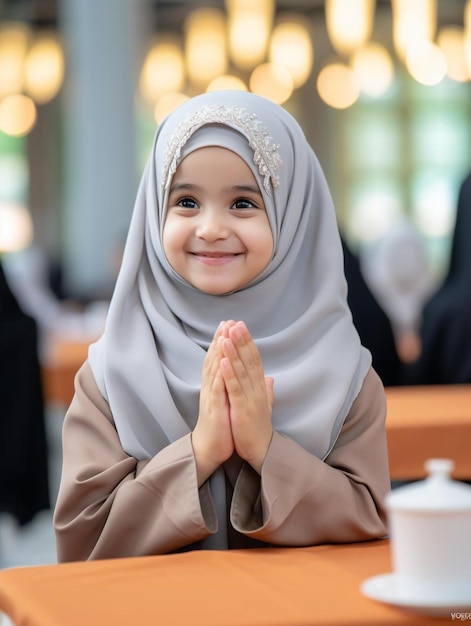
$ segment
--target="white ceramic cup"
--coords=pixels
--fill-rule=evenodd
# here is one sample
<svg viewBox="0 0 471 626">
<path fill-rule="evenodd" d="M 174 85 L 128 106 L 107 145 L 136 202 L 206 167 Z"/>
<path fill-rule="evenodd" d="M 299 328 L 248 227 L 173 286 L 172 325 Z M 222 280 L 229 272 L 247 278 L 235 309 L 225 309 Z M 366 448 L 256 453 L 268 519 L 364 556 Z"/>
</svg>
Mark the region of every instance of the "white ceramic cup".
<svg viewBox="0 0 471 626">
<path fill-rule="evenodd" d="M 450 601 L 471 598 L 471 487 L 457 481 L 451 480 L 449 476 L 453 468 L 453 463 L 446 459 L 432 459 L 425 464 L 430 476 L 423 481 L 392 490 L 387 499 L 387 503 L 393 567 L 401 594 L 415 598 L 432 599 L 438 601 Z"/>
</svg>

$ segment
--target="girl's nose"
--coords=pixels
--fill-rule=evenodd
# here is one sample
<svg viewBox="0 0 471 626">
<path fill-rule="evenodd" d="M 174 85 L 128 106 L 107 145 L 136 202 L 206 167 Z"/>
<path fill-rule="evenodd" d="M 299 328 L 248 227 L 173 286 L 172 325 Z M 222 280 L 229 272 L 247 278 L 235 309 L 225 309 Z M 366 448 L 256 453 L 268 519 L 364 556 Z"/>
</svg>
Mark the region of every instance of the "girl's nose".
<svg viewBox="0 0 471 626">
<path fill-rule="evenodd" d="M 202 211 L 200 215 L 198 221 L 195 231 L 196 236 L 207 241 L 215 241 L 219 239 L 224 239 L 228 237 L 228 230 L 226 222 L 223 215 L 217 214 L 214 212 L 206 212 Z"/>
</svg>

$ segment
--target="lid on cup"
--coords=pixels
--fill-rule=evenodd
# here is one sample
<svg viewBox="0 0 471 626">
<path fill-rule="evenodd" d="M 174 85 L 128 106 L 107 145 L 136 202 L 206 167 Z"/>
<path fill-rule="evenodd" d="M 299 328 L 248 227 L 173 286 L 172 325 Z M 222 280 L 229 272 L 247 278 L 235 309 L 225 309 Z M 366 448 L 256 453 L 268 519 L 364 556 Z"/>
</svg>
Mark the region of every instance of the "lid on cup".
<svg viewBox="0 0 471 626">
<path fill-rule="evenodd" d="M 471 511 L 471 487 L 459 481 L 453 480 L 450 476 L 454 466 L 453 461 L 448 459 L 430 459 L 425 462 L 424 466 L 428 474 L 427 478 L 409 485 L 393 489 L 386 498 L 386 506 L 390 509 L 399 510 L 441 512 Z"/>
</svg>

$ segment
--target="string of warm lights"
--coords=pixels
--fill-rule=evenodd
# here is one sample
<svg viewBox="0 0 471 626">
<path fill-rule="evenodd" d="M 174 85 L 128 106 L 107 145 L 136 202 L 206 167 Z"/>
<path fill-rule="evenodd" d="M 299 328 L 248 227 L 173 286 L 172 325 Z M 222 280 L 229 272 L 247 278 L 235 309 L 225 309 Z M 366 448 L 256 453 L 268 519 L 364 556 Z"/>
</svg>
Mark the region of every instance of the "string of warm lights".
<svg viewBox="0 0 471 626">
<path fill-rule="evenodd" d="M 157 122 L 184 99 L 201 92 L 227 88 L 250 90 L 282 104 L 311 77 L 314 67 L 314 52 L 313 29 L 305 15 L 276 12 L 276 0 L 226 0 L 224 10 L 207 7 L 193 10 L 187 18 L 182 33 L 159 33 L 151 45 L 144 62 L 140 78 L 140 91 L 145 101 L 153 106 Z M 395 59 L 386 47 L 372 39 L 376 5 L 376 0 L 325 0 L 325 20 L 328 37 L 336 56 L 318 69 L 316 85 L 319 96 L 329 106 L 339 109 L 350 107 L 362 93 L 374 98 L 385 94 L 393 82 L 396 62 L 402 63 L 412 77 L 424 85 L 436 85 L 447 76 L 460 83 L 471 80 L 471 0 L 467 0 L 464 10 L 463 25 L 448 25 L 437 29 L 437 0 L 391 0 L 392 32 Z"/>
<path fill-rule="evenodd" d="M 224 10 L 205 6 L 194 10 L 187 17 L 181 34 L 173 33 L 158 33 L 145 58 L 140 77 L 140 91 L 145 101 L 155 107 L 155 117 L 158 122 L 181 101 L 200 92 L 221 89 L 239 89 L 258 93 L 281 104 L 290 98 L 293 92 L 307 81 L 312 72 L 314 57 L 311 29 L 302 15 L 290 13 L 280 14 L 275 18 L 275 0 L 226 0 Z"/>
<path fill-rule="evenodd" d="M 43 30 L 33 30 L 26 22 L 10 21 L 0 25 L 0 131 L 13 136 L 21 136 L 29 133 L 35 124 L 37 116 L 37 106 L 47 103 L 54 98 L 60 89 L 64 75 L 64 57 L 60 40 L 56 32 Z"/>
<path fill-rule="evenodd" d="M 225 0 L 224 9 L 201 7 L 190 12 L 180 33 L 159 33 L 151 44 L 140 73 L 140 92 L 145 102 L 154 107 L 157 122 L 182 101 L 199 92 L 227 88 L 253 91 L 282 104 L 311 77 L 314 67 L 313 26 L 303 14 L 276 12 L 276 0 Z M 325 23 L 328 36 L 336 57 L 317 69 L 316 87 L 320 98 L 331 107 L 341 109 L 352 105 L 362 93 L 378 98 L 386 92 L 394 80 L 395 60 L 385 46 L 371 39 L 377 0 L 325 0 Z M 57 32 L 34 30 L 26 23 L 11 21 L 0 24 L 0 131 L 15 136 L 26 135 L 35 126 L 37 107 L 52 100 L 60 90 L 64 75 L 64 54 Z M 437 85 L 446 75 L 459 83 L 471 80 L 471 0 L 467 0 L 463 12 L 463 25 L 446 25 L 437 32 L 437 0 L 391 0 L 394 54 L 415 80 L 426 85 Z"/>
<path fill-rule="evenodd" d="M 46 103 L 53 99 L 59 91 L 62 84 L 64 73 L 64 58 L 60 41 L 57 33 L 44 30 L 33 30 L 27 23 L 16 21 L 5 21 L 0 26 L 0 131 L 13 137 L 21 137 L 26 135 L 34 128 L 37 118 L 37 107 Z M 17 201 L 13 201 L 2 198 L 0 205 L 0 254 L 21 250 L 31 244 L 34 235 L 32 219 L 27 207 Z"/>
</svg>

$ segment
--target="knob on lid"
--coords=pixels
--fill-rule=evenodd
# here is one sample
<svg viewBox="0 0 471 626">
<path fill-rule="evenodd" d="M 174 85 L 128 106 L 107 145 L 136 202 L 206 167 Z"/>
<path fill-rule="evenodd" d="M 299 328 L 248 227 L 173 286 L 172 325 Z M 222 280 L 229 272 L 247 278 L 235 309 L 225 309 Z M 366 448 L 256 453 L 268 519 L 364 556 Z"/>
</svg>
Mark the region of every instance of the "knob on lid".
<svg viewBox="0 0 471 626">
<path fill-rule="evenodd" d="M 471 511 L 471 486 L 452 479 L 451 475 L 454 465 L 453 460 L 436 458 L 427 460 L 424 465 L 428 475 L 426 479 L 401 487 L 392 490 L 386 499 L 386 504 L 389 509 L 398 509 L 414 511 L 446 512 L 455 511 Z"/>
<path fill-rule="evenodd" d="M 454 463 L 451 459 L 437 458 L 429 459 L 425 462 L 424 467 L 427 472 L 429 476 L 433 476 L 445 478 L 450 478 L 452 472 L 454 468 Z"/>
</svg>

